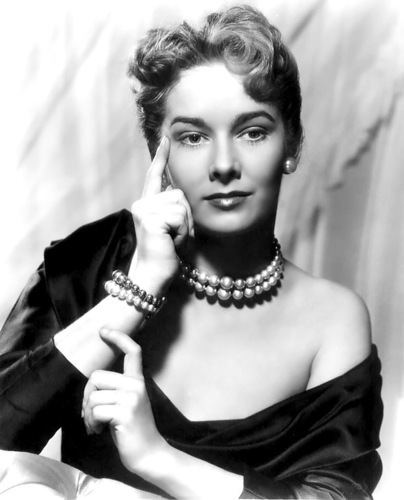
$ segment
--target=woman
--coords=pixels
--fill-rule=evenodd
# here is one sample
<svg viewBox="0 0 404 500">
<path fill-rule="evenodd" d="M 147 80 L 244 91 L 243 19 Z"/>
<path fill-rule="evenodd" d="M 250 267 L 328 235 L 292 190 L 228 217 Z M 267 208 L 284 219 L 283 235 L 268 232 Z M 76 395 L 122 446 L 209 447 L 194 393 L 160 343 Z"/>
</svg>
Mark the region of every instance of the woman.
<svg viewBox="0 0 404 500">
<path fill-rule="evenodd" d="M 273 231 L 282 176 L 296 170 L 302 139 L 300 116 L 301 99 L 296 63 L 275 29 L 259 12 L 250 7 L 235 7 L 209 16 L 199 31 L 184 24 L 175 29 L 151 30 L 141 44 L 129 71 L 140 83 L 137 100 L 143 130 L 153 158 L 141 198 L 126 210 L 84 227 L 46 249 L 44 261 L 21 296 L 3 328 L 2 338 L 4 389 L 2 395 L 1 448 L 38 452 L 58 427 L 63 429 L 62 460 L 96 477 L 108 477 L 166 497 L 281 498 L 370 498 L 382 470 L 376 450 L 381 417 L 379 362 L 375 347 L 371 347 L 367 308 L 355 294 L 338 285 L 312 277 L 284 259 Z"/>
</svg>

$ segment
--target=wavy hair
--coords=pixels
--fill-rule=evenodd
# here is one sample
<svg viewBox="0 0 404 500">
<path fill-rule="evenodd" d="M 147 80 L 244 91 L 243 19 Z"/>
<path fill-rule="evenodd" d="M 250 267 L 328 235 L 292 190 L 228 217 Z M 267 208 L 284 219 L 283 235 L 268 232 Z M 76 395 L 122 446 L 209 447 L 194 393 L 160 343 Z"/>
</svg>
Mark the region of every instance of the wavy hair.
<svg viewBox="0 0 404 500">
<path fill-rule="evenodd" d="M 133 58 L 129 64 L 128 75 L 140 82 L 140 87 L 134 91 L 142 130 L 153 156 L 160 138 L 160 128 L 164 118 L 166 96 L 178 81 L 183 70 L 215 61 L 222 61 L 230 71 L 243 75 L 243 83 L 246 93 L 257 102 L 276 104 L 285 125 L 287 154 L 296 158 L 300 155 L 303 133 L 301 122 L 301 95 L 298 69 L 295 59 L 282 40 L 279 30 L 271 24 L 261 12 L 249 5 L 239 5 L 208 15 L 201 28 L 195 29 L 185 22 L 172 29 L 166 28 L 151 29 L 140 42 Z"/>
</svg>

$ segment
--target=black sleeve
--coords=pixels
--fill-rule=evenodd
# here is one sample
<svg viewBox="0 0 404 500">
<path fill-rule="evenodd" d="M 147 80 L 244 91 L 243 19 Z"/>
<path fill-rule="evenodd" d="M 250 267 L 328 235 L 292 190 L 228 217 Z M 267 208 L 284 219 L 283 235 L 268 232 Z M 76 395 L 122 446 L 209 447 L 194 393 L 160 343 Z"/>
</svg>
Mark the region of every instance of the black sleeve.
<svg viewBox="0 0 404 500">
<path fill-rule="evenodd" d="M 38 453 L 61 425 L 65 414 L 70 392 L 85 384 L 85 378 L 54 346 L 53 337 L 61 328 L 47 291 L 43 267 L 42 265 L 32 276 L 15 304 L 0 333 L 0 449 L 20 450 Z"/>
<path fill-rule="evenodd" d="M 69 400 L 73 394 L 83 390 L 87 379 L 54 347 L 53 338 L 55 334 L 65 328 L 97 304 L 105 295 L 103 284 L 106 276 L 110 276 L 113 269 L 118 267 L 124 270 L 128 268 L 134 251 L 135 239 L 132 215 L 126 210 L 122 210 L 80 227 L 64 239 L 52 243 L 44 252 L 44 262 L 32 276 L 15 304 L 0 333 L 0 448 L 6 449 L 39 452 L 48 440 L 69 416 Z"/>
</svg>

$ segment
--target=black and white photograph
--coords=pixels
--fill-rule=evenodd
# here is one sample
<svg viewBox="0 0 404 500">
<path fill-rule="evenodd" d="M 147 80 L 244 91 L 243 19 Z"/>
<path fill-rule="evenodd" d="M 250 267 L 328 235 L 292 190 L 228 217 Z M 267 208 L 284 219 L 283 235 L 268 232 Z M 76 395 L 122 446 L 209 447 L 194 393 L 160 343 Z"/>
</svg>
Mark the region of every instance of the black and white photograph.
<svg viewBox="0 0 404 500">
<path fill-rule="evenodd" d="M 0 4 L 1 105 L 0 188 L 0 500 L 258 499 L 391 500 L 402 498 L 404 455 L 404 3 L 398 0 L 250 0 L 242 1 L 20 0 Z"/>
</svg>

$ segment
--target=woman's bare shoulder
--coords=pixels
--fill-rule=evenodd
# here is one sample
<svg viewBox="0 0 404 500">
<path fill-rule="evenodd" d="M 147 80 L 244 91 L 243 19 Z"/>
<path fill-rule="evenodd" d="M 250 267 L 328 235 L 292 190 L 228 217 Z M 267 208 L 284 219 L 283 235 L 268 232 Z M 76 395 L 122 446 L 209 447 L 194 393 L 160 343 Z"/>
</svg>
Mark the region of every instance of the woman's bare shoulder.
<svg viewBox="0 0 404 500">
<path fill-rule="evenodd" d="M 292 264 L 288 263 L 296 301 L 300 295 L 302 305 L 305 309 L 316 327 L 318 342 L 318 349 L 313 361 L 308 388 L 315 386 L 344 373 L 358 364 L 369 355 L 371 346 L 371 328 L 368 310 L 363 300 L 358 294 L 346 287 L 326 279 L 313 277 Z"/>
</svg>

